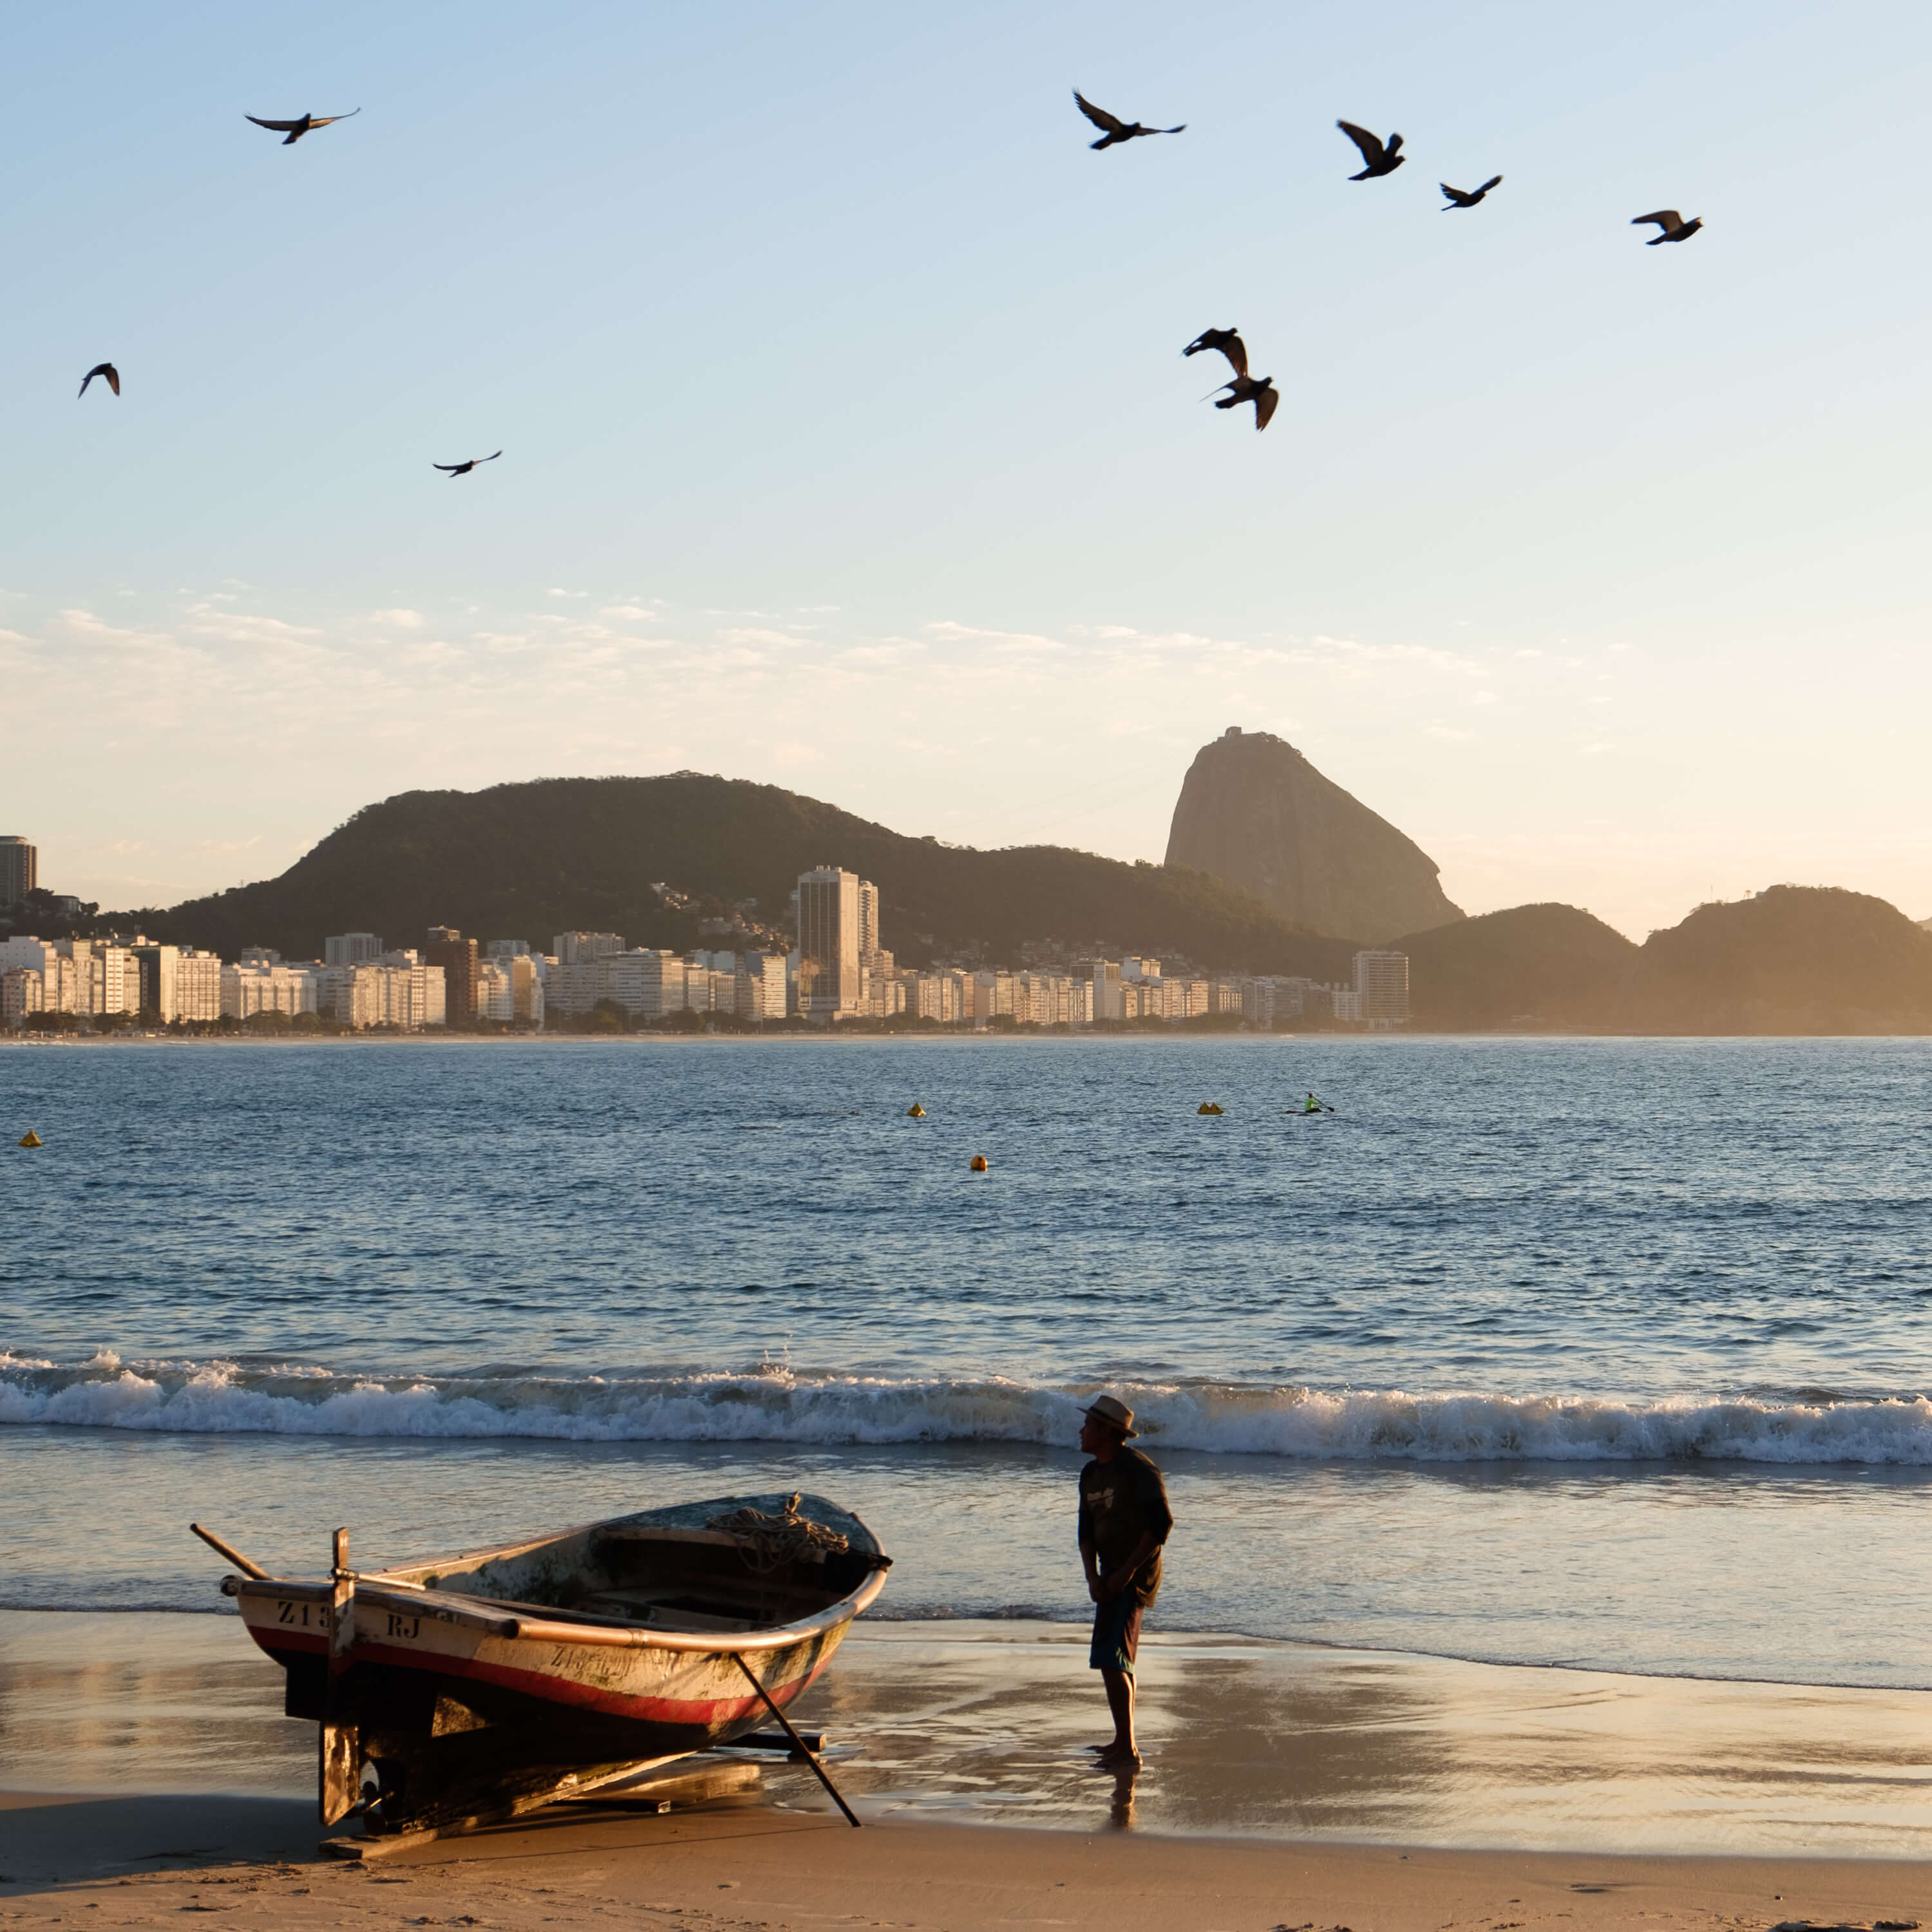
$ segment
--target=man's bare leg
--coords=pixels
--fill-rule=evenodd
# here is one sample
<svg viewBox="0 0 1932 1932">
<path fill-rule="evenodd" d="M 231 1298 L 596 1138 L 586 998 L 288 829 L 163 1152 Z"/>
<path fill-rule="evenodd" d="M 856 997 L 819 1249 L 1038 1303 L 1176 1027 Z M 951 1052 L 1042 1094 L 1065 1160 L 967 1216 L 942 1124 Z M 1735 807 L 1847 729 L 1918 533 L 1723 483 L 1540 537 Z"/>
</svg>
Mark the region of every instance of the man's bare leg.
<svg viewBox="0 0 1932 1932">
<path fill-rule="evenodd" d="M 1114 1739 L 1098 1754 L 1102 1762 L 1109 1763 L 1140 1762 L 1134 1732 L 1135 1680 L 1132 1674 L 1117 1669 L 1103 1668 L 1100 1672 L 1115 1728 Z"/>
</svg>

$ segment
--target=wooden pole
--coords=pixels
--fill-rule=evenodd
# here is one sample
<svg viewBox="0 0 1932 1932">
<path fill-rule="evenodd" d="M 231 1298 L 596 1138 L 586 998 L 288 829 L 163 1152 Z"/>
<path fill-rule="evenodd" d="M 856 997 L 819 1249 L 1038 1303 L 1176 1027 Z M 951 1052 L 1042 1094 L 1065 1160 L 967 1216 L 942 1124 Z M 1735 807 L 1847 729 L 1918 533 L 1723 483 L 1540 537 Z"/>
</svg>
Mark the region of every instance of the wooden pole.
<svg viewBox="0 0 1932 1932">
<path fill-rule="evenodd" d="M 343 1686 L 355 1641 L 355 1578 L 349 1567 L 348 1532 L 344 1527 L 334 1532 L 332 1604 L 327 1684 L 320 1738 L 319 1802 L 322 1825 L 332 1827 L 350 1814 L 359 1802 L 359 1737 Z"/>
<path fill-rule="evenodd" d="M 797 1753 L 803 1757 L 854 1828 L 860 1828 L 861 1822 L 832 1781 L 818 1756 L 808 1748 L 742 1656 L 734 1652 L 731 1657 L 786 1735 Z"/>
<path fill-rule="evenodd" d="M 189 1526 L 192 1532 L 246 1576 L 256 1580 L 273 1580 L 271 1574 L 248 1558 L 229 1544 L 197 1522 L 190 1522 Z"/>
</svg>

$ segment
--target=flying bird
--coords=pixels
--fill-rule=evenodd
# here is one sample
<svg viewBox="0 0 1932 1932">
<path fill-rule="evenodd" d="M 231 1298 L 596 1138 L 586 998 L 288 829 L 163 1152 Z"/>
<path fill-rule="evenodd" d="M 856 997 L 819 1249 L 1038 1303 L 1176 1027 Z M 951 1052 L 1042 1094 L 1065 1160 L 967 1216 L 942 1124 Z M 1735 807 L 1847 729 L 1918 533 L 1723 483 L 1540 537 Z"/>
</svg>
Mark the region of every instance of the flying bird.
<svg viewBox="0 0 1932 1932">
<path fill-rule="evenodd" d="M 1124 123 L 1114 116 L 1089 102 L 1076 88 L 1073 96 L 1080 110 L 1092 124 L 1103 130 L 1103 138 L 1089 144 L 1096 151 L 1145 136 L 1177 134 L 1185 130 L 1186 123 L 1172 128 L 1153 128 L 1137 122 Z"/>
<path fill-rule="evenodd" d="M 1256 432 L 1265 430 L 1279 404 L 1280 394 L 1274 388 L 1272 377 L 1252 378 L 1244 371 L 1223 386 L 1232 393 L 1216 402 L 1216 408 L 1226 411 L 1252 401 L 1255 406 Z"/>
<path fill-rule="evenodd" d="M 1444 183 L 1438 184 L 1449 201 L 1442 212 L 1474 206 L 1481 202 L 1490 191 L 1501 184 L 1503 177 L 1499 175 L 1492 178 L 1474 191 L 1462 191 Z"/>
<path fill-rule="evenodd" d="M 1403 137 L 1399 134 L 1392 134 L 1386 142 L 1366 129 L 1343 120 L 1338 120 L 1336 125 L 1356 145 L 1366 165 L 1361 172 L 1348 178 L 1356 181 L 1387 176 L 1403 164 L 1407 158 L 1400 154 Z"/>
<path fill-rule="evenodd" d="M 84 378 L 78 394 L 84 397 L 89 384 L 98 376 L 104 377 L 114 394 L 118 397 L 121 388 L 118 371 L 111 362 L 103 362 L 89 370 Z"/>
<path fill-rule="evenodd" d="M 1633 219 L 1630 226 L 1654 223 L 1658 225 L 1661 232 L 1656 236 L 1650 238 L 1646 245 L 1656 246 L 1665 242 L 1682 242 L 1702 227 L 1702 218 L 1698 216 L 1686 222 L 1677 211 L 1667 209 L 1654 212 Z"/>
<path fill-rule="evenodd" d="M 458 464 L 450 465 L 434 464 L 433 467 L 447 472 L 453 477 L 469 473 L 481 463 L 496 460 L 504 452 L 500 449 L 489 458 L 472 459 Z"/>
<path fill-rule="evenodd" d="M 348 114 L 319 118 L 307 113 L 295 120 L 272 120 L 245 115 L 244 118 L 264 129 L 285 134 L 286 138 L 280 145 L 292 145 L 308 133 L 360 113 L 360 108 Z"/>
<path fill-rule="evenodd" d="M 1232 326 L 1227 328 L 1209 328 L 1182 351 L 1184 356 L 1190 357 L 1199 352 L 1218 350 L 1226 356 L 1236 377 L 1247 374 L 1247 351 L 1237 330 Z"/>
</svg>

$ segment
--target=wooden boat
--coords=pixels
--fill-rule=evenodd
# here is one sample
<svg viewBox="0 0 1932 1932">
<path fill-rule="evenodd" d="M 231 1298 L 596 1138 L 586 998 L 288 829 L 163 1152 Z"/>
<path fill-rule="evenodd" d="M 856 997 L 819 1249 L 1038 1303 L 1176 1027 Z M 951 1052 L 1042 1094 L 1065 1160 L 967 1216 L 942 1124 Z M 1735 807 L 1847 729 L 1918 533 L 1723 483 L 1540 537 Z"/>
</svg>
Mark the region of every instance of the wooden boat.
<svg viewBox="0 0 1932 1932">
<path fill-rule="evenodd" d="M 359 1808 L 375 1832 L 441 1830 L 503 1816 L 740 1737 L 782 1712 L 824 1670 L 854 1618 L 878 1595 L 890 1560 L 860 1519 L 815 1495 L 733 1496 L 626 1515 L 523 1542 L 362 1574 L 349 1570 L 343 1532 L 333 1571 L 314 1580 L 272 1577 L 205 1531 L 196 1532 L 251 1574 L 224 1579 L 254 1641 L 286 1671 L 285 1712 L 322 1725 L 321 1810 L 326 1826 Z"/>
</svg>

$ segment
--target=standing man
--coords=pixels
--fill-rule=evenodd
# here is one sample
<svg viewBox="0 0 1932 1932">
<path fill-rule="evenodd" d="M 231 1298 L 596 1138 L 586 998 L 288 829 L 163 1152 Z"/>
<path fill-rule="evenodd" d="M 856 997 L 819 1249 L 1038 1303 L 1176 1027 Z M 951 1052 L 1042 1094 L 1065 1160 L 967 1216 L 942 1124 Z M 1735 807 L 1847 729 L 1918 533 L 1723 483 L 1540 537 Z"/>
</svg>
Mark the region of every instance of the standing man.
<svg viewBox="0 0 1932 1932">
<path fill-rule="evenodd" d="M 1136 1434 L 1132 1411 L 1115 1396 L 1102 1394 L 1084 1410 L 1079 1445 L 1092 1459 L 1081 1470 L 1078 1540 L 1090 1598 L 1096 1606 L 1090 1664 L 1101 1672 L 1115 1729 L 1112 1742 L 1098 1748 L 1099 1762 L 1110 1768 L 1135 1767 L 1140 1764 L 1134 1729 L 1136 1652 L 1144 1612 L 1156 1600 L 1161 1580 L 1161 1550 L 1174 1524 L 1160 1472 L 1144 1454 L 1126 1445 Z"/>
</svg>

